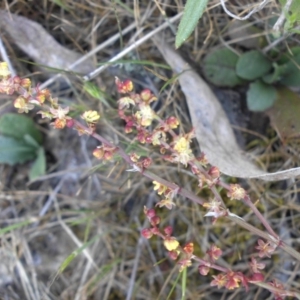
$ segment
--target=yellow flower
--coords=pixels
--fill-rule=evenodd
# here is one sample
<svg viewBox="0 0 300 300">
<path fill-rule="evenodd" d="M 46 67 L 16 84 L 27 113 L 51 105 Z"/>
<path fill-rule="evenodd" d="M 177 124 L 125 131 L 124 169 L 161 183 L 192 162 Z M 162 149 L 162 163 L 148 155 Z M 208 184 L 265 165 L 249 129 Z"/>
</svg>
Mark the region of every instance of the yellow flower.
<svg viewBox="0 0 300 300">
<path fill-rule="evenodd" d="M 161 207 L 160 208 L 165 206 L 167 208 L 170 210 L 174 207 L 172 206 L 176 206 L 176 205 L 171 199 L 165 198 L 167 199 L 164 199 L 158 202 L 155 206 Z"/>
<path fill-rule="evenodd" d="M 8 64 L 5 62 L 0 62 L 0 76 L 2 77 L 6 77 L 10 75 L 10 70 L 9 72 Z"/>
<path fill-rule="evenodd" d="M 227 194 L 228 197 L 232 200 L 243 200 L 247 195 L 246 191 L 238 184 L 230 184 L 229 190 Z"/>
<path fill-rule="evenodd" d="M 182 136 L 178 138 L 175 141 L 173 148 L 174 149 L 176 153 L 173 153 L 173 157 L 175 162 L 179 162 L 186 166 L 189 161 L 193 159 L 192 151 L 191 151 L 189 143 L 190 143 L 190 141 L 189 137 L 186 137 Z"/>
<path fill-rule="evenodd" d="M 143 103 L 143 104 L 140 105 L 140 110 L 135 114 L 136 118 L 140 121 L 140 125 L 145 127 L 151 125 L 152 121 L 154 118 L 155 114 L 149 105 L 147 105 Z"/>
<path fill-rule="evenodd" d="M 135 102 L 132 98 L 128 97 L 123 97 L 119 99 L 119 101 L 118 99 L 119 109 L 129 108 L 130 104 L 131 105 L 135 106 Z"/>
<path fill-rule="evenodd" d="M 28 103 L 26 99 L 22 96 L 19 96 L 14 102 L 14 107 L 17 108 L 19 113 L 24 113 L 22 112 L 28 113 L 28 111 L 33 109 L 34 107 L 34 105 L 30 103 Z"/>
<path fill-rule="evenodd" d="M 160 183 L 156 181 L 154 181 L 152 182 L 154 186 L 154 190 L 157 190 L 157 192 L 160 196 L 161 195 L 167 190 L 167 187 Z"/>
<path fill-rule="evenodd" d="M 97 111 L 93 111 L 92 110 L 84 112 L 84 114 L 80 117 L 83 119 L 88 123 L 96 123 L 100 118 L 100 116 Z"/>
<path fill-rule="evenodd" d="M 164 240 L 164 245 L 165 247 L 168 251 L 172 251 L 177 249 L 179 245 L 179 242 L 173 237 L 169 237 Z"/>
</svg>

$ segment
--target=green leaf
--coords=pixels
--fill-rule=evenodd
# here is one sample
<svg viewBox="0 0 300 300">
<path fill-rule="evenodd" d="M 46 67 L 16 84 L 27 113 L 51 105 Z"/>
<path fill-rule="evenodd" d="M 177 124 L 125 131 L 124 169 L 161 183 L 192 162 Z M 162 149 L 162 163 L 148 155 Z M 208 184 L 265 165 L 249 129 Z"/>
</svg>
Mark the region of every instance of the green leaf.
<svg viewBox="0 0 300 300">
<path fill-rule="evenodd" d="M 41 147 L 40 147 L 37 154 L 37 157 L 31 168 L 29 172 L 29 177 L 30 181 L 31 181 L 45 174 L 46 170 L 46 159 L 44 149 Z"/>
<path fill-rule="evenodd" d="M 176 48 L 179 48 L 183 43 L 190 35 L 195 28 L 199 19 L 200 19 L 205 10 L 207 6 L 208 0 L 187 0 L 187 2 L 185 6 L 183 16 L 181 19 L 176 36 L 175 44 Z"/>
<path fill-rule="evenodd" d="M 256 82 L 250 84 L 250 87 L 247 93 L 247 105 L 249 110 L 259 112 L 264 111 L 269 108 L 273 105 L 277 97 L 277 90 L 272 86 L 264 83 L 260 81 L 256 81 Z"/>
<path fill-rule="evenodd" d="M 32 224 L 32 220 L 27 220 L 25 221 L 24 221 L 10 225 L 9 225 L 5 227 L 0 229 L 0 236 L 1 236 L 16 229 L 18 229 L 26 226 L 30 224 L 31 222 Z"/>
<path fill-rule="evenodd" d="M 285 68 L 285 71 L 280 82 L 281 83 L 287 86 L 299 86 L 300 84 L 300 48 L 297 47 L 297 49 L 293 49 L 294 55 L 294 56 L 287 55 L 280 60 L 284 62 L 287 58 L 285 57 L 289 57 L 289 61 L 284 64 Z"/>
<path fill-rule="evenodd" d="M 277 82 L 282 79 L 282 78 L 286 72 L 287 67 L 286 64 L 282 65 L 278 65 L 277 63 L 273 63 L 273 72 L 269 74 L 266 75 L 262 78 L 265 83 L 272 84 Z"/>
<path fill-rule="evenodd" d="M 254 50 L 245 53 L 239 57 L 236 67 L 236 71 L 238 76 L 245 79 L 249 80 L 253 80 L 261 77 L 265 75 L 272 69 L 272 65 L 271 61 L 266 58 L 263 54 L 256 50 Z"/>
<path fill-rule="evenodd" d="M 78 248 L 69 255 L 62 263 L 59 268 L 57 275 L 62 273 L 76 257 L 83 252 L 86 248 L 92 244 L 98 239 L 99 239 L 99 235 L 95 235 L 90 241 L 86 242 L 80 247 Z"/>
<path fill-rule="evenodd" d="M 299 18 L 295 20 L 300 20 L 300 4 L 299 0 L 293 0 L 291 5 L 289 9 L 289 10 L 292 14 L 292 15 L 296 14 L 298 17 Z M 286 4 L 287 0 L 279 0 L 279 1 L 282 6 L 283 9 Z"/>
<path fill-rule="evenodd" d="M 236 69 L 236 64 L 238 60 L 238 55 L 227 48 L 218 49 L 207 55 L 204 61 L 204 74 L 206 78 L 214 84 L 218 86 L 223 86 L 232 87 L 243 83 L 243 80 L 237 76 L 235 69 Z"/>
<path fill-rule="evenodd" d="M 181 273 L 178 273 L 177 277 L 173 283 L 169 293 L 166 299 L 167 300 L 171 299 L 171 297 L 173 293 L 173 291 L 174 291 L 181 276 L 182 276 Z"/>
<path fill-rule="evenodd" d="M 159 93 L 160 94 L 170 85 L 176 81 L 182 73 L 181 71 L 180 73 L 175 75 L 166 81 L 160 90 Z"/>
<path fill-rule="evenodd" d="M 37 129 L 32 119 L 24 115 L 11 113 L 8 113 L 3 115 L 0 119 L 0 134 L 17 139 L 24 139 L 24 138 L 26 134 L 31 136 L 38 144 L 42 144 L 42 136 L 41 132 Z"/>
<path fill-rule="evenodd" d="M 295 60 L 295 57 L 299 57 L 297 56 L 300 55 L 300 47 L 293 47 L 289 49 L 290 50 L 286 52 L 282 54 L 282 55 L 278 61 L 278 64 L 284 64 L 290 62 L 291 60 Z"/>
<path fill-rule="evenodd" d="M 0 163 L 6 163 L 4 164 L 14 165 L 18 163 L 23 163 L 32 159 L 37 156 L 36 155 L 36 148 L 29 145 L 23 140 L 18 139 L 18 140 L 14 138 L 6 136 L 0 136 Z"/>
<path fill-rule="evenodd" d="M 110 106 L 107 100 L 105 99 L 109 96 L 106 93 L 101 90 L 98 86 L 91 82 L 87 82 L 89 81 L 85 82 L 83 87 L 86 92 L 91 96 L 99 100 L 107 106 L 110 107 Z"/>
</svg>

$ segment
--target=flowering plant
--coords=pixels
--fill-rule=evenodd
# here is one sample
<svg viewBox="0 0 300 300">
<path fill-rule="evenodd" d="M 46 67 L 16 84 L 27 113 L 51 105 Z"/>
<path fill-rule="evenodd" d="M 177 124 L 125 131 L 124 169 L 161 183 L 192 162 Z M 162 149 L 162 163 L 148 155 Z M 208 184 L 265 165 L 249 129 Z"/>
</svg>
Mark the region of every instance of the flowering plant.
<svg viewBox="0 0 300 300">
<path fill-rule="evenodd" d="M 26 113 L 36 107 L 40 108 L 37 113 L 43 118 L 50 120 L 53 127 L 57 129 L 72 128 L 77 131 L 79 135 L 89 135 L 102 143 L 93 151 L 93 155 L 100 160 L 112 161 L 117 154 L 123 158 L 131 167 L 130 171 L 138 172 L 152 181 L 154 190 L 163 198 L 155 205 L 159 208 L 176 209 L 176 196 L 181 195 L 206 209 L 205 217 L 212 217 L 212 223 L 215 224 L 219 218 L 226 218 L 260 237 L 255 248 L 257 252 L 252 255 L 249 264 L 250 272 L 246 273 L 222 266 L 218 261 L 223 252 L 219 245 L 212 244 L 203 256 L 196 255 L 193 242 L 181 244 L 174 234 L 172 226 L 160 227 L 161 219 L 157 212 L 157 208 L 150 208 L 144 207 L 144 213 L 150 224 L 148 228 L 144 228 L 141 233 L 147 240 L 156 236 L 162 239 L 169 258 L 177 262 L 179 273 L 196 263 L 200 275 L 207 276 L 212 269 L 216 275 L 212 275 L 211 286 L 233 290 L 243 286 L 247 291 L 251 283 L 265 288 L 272 292 L 277 300 L 290 296 L 300 298 L 300 294 L 295 292 L 286 290 L 282 284 L 274 279 L 269 282 L 265 282 L 263 271 L 266 265 L 260 259 L 270 257 L 278 250 L 285 251 L 300 262 L 300 254 L 281 240 L 279 236 L 275 233 L 268 222 L 253 203 L 245 189 L 238 184 L 227 184 L 221 178 L 221 174 L 218 168 L 209 164 L 204 153 L 199 156 L 195 157 L 190 146 L 194 135 L 193 131 L 183 134 L 177 132 L 180 122 L 174 115 L 162 120 L 156 113 L 150 104 L 158 100 L 148 88 L 136 94 L 131 80 L 121 81 L 116 77 L 116 85 L 118 92 L 122 95 L 118 101 L 118 115 L 125 123 L 125 133 L 134 134 L 134 138 L 142 144 L 157 148 L 163 159 L 168 162 L 181 165 L 185 168 L 189 168 L 197 180 L 199 189 L 208 188 L 211 192 L 210 200 L 206 201 L 177 184 L 169 182 L 149 171 L 152 161 L 150 157 L 142 157 L 134 152 L 128 154 L 120 147 L 110 142 L 97 133 L 96 125 L 100 118 L 100 114 L 96 111 L 90 110 L 85 112 L 80 116 L 84 123 L 70 117 L 70 108 L 61 106 L 57 98 L 53 98 L 49 90 L 31 86 L 29 78 L 22 79 L 17 76 L 11 76 L 7 64 L 2 62 L 0 66 L 0 93 L 11 95 L 16 94 L 14 106 L 21 113 Z M 239 201 L 248 206 L 260 221 L 265 230 L 259 229 L 249 224 L 241 217 L 231 213 L 220 193 L 220 188 L 227 190 L 227 197 L 232 201 Z"/>
</svg>

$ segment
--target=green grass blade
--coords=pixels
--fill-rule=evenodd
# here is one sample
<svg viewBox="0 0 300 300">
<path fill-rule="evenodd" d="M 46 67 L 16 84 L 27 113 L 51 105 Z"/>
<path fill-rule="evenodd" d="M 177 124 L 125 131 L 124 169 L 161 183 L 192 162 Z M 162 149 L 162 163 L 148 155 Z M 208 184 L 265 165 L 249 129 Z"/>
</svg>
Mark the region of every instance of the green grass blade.
<svg viewBox="0 0 300 300">
<path fill-rule="evenodd" d="M 184 300 L 185 298 L 186 292 L 187 276 L 187 267 L 185 267 L 181 273 L 182 273 L 182 298 L 180 299 Z"/>
<path fill-rule="evenodd" d="M 173 284 L 171 289 L 168 295 L 166 300 L 169 300 L 178 282 L 181 275 L 181 273 L 179 273 L 174 283 Z"/>
<path fill-rule="evenodd" d="M 185 6 L 183 16 L 180 22 L 178 30 L 176 37 L 175 44 L 176 48 L 179 48 L 183 43 L 191 34 L 197 25 L 199 19 L 200 19 L 204 12 L 207 6 L 208 0 L 188 0 Z"/>
<path fill-rule="evenodd" d="M 31 223 L 33 222 L 29 220 L 28 220 L 18 223 L 7 226 L 1 229 L 0 230 L 0 236 L 12 231 L 16 229 L 18 229 L 25 226 L 30 224 Z"/>
</svg>

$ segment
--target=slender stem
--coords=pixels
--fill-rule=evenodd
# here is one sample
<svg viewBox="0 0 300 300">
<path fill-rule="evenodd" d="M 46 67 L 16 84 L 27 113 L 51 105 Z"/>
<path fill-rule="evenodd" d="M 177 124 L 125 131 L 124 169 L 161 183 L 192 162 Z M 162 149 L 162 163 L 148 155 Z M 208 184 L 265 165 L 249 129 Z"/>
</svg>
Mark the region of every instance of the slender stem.
<svg viewBox="0 0 300 300">
<path fill-rule="evenodd" d="M 300 254 L 292 248 L 281 241 L 279 239 L 265 219 L 253 204 L 249 198 L 248 204 L 261 221 L 269 232 L 269 234 L 259 229 L 248 223 L 239 217 L 229 213 L 226 218 L 230 220 L 251 232 L 269 241 L 274 243 L 278 243 L 278 246 L 293 257 L 300 261 Z M 154 180 L 174 190 L 177 190 L 179 194 L 201 205 L 206 201 L 185 189 L 179 186 L 174 183 L 169 182 L 147 170 L 143 170 L 135 169 L 138 171 L 144 176 L 152 180 Z M 122 148 L 117 147 L 117 151 L 120 156 L 131 166 L 135 168 L 136 166 L 131 160 L 130 158 Z M 115 147 L 115 145 L 108 141 L 103 137 L 95 132 L 90 135 L 102 143 L 110 147 Z M 91 130 L 74 119 L 75 126 L 80 128 L 87 132 Z M 249 202 L 251 202 L 252 206 L 249 205 Z"/>
<path fill-rule="evenodd" d="M 279 237 L 274 231 L 271 227 L 267 220 L 265 218 L 260 212 L 257 208 L 252 202 L 249 196 L 247 195 L 244 200 L 243 202 L 249 207 L 251 208 L 251 209 L 264 226 L 266 229 L 274 238 L 279 239 Z"/>
</svg>

